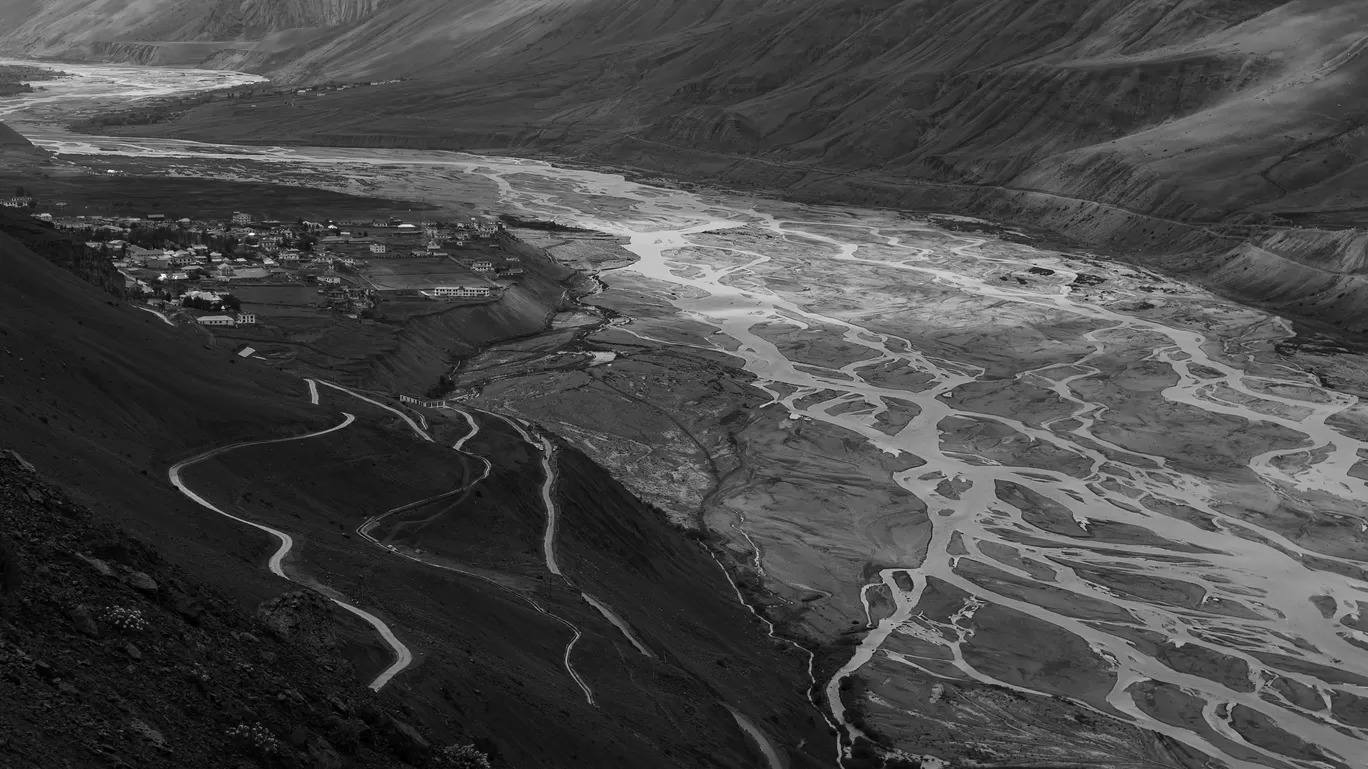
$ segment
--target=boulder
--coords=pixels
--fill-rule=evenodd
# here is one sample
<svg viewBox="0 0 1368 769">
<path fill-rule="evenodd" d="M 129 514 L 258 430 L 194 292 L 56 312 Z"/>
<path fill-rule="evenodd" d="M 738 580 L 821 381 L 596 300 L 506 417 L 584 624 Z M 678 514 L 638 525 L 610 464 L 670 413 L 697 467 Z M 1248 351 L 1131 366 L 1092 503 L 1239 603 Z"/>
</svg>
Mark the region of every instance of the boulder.
<svg viewBox="0 0 1368 769">
<path fill-rule="evenodd" d="M 343 769 L 343 759 L 327 740 L 314 734 L 307 741 L 307 751 L 311 761 L 311 765 L 317 769 Z"/>
<path fill-rule="evenodd" d="M 288 740 L 291 745 L 297 749 L 303 750 L 309 742 L 310 735 L 307 729 L 302 726 L 296 726 L 289 735 Z"/>
<path fill-rule="evenodd" d="M 167 602 L 171 609 L 192 625 L 198 626 L 202 620 L 204 612 L 203 604 L 197 599 L 179 590 L 172 588 L 167 595 Z"/>
<path fill-rule="evenodd" d="M 384 712 L 379 706 L 371 702 L 361 702 L 356 708 L 356 713 L 364 723 L 371 726 L 375 726 L 381 723 L 384 719 Z"/>
<path fill-rule="evenodd" d="M 155 595 L 158 590 L 158 584 L 147 574 L 140 571 L 132 571 L 126 578 L 128 585 L 138 591 L 150 595 Z"/>
<path fill-rule="evenodd" d="M 75 553 L 76 558 L 83 562 L 102 576 L 109 577 L 116 577 L 115 573 L 112 567 L 107 563 L 101 559 L 87 556 L 80 553 Z"/>
<path fill-rule="evenodd" d="M 257 610 L 257 616 L 272 634 L 282 640 L 299 645 L 319 655 L 332 656 L 338 652 L 339 644 L 334 625 L 333 607 L 330 601 L 320 594 L 309 589 L 287 593 L 262 603 Z"/>
<path fill-rule="evenodd" d="M 79 605 L 68 611 L 68 617 L 77 631 L 85 635 L 93 638 L 99 636 L 100 632 L 98 625 L 94 620 L 90 611 L 85 605 Z"/>
<path fill-rule="evenodd" d="M 355 752 L 361 743 L 363 735 L 369 730 L 364 722 L 356 718 L 348 718 L 336 724 L 330 724 L 327 737 L 332 745 L 340 752 L 350 754 Z"/>
<path fill-rule="evenodd" d="M 419 764 L 430 751 L 431 745 L 414 727 L 392 716 L 387 716 L 385 724 L 385 733 L 401 758 L 408 763 Z"/>
<path fill-rule="evenodd" d="M 132 719 L 129 724 L 130 731 L 158 747 L 165 747 L 168 742 L 162 732 L 143 721 L 138 719 Z"/>
<path fill-rule="evenodd" d="M 16 464 L 25 471 L 31 474 L 36 474 L 36 468 L 26 460 L 17 452 L 12 449 L 6 449 L 3 454 L 10 460 Z"/>
</svg>

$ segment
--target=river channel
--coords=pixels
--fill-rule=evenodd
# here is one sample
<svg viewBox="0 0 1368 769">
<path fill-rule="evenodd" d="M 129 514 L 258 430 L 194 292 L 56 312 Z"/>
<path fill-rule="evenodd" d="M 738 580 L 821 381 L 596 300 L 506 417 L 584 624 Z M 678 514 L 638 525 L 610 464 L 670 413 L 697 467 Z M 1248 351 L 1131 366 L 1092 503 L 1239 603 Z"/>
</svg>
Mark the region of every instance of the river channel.
<svg viewBox="0 0 1368 769">
<path fill-rule="evenodd" d="M 522 159 L 420 151 L 212 145 L 162 139 L 102 138 L 67 133 L 54 118 L 69 111 L 255 79 L 234 73 L 60 65 L 77 76 L 0 107 L 2 118 L 39 146 L 94 167 L 107 156 L 159 162 L 167 173 L 273 180 L 433 202 L 483 200 L 487 209 L 555 219 L 622 236 L 638 262 L 604 275 L 607 302 L 618 286 L 659 303 L 661 316 L 636 328 L 643 339 L 679 320 L 670 338 L 726 352 L 771 399 L 759 419 L 774 438 L 747 443 L 753 466 L 771 468 L 763 494 L 754 485 L 722 495 L 707 520 L 748 546 L 772 586 L 830 596 L 826 619 L 813 619 L 812 636 L 827 639 L 854 621 L 862 632 L 817 685 L 846 736 L 859 735 L 841 684 L 854 675 L 871 682 L 870 717 L 895 733 L 908 706 L 893 678 L 975 683 L 1064 697 L 1089 709 L 1164 735 L 1233 767 L 1368 766 L 1368 520 L 1362 459 L 1368 456 L 1368 410 L 1273 350 L 1294 332 L 1289 323 L 1144 270 L 1041 246 L 970 221 L 647 186 L 617 176 Z M 794 443 L 812 443 L 797 470 Z M 1058 640 L 1058 649 L 1029 648 L 1031 641 Z"/>
</svg>

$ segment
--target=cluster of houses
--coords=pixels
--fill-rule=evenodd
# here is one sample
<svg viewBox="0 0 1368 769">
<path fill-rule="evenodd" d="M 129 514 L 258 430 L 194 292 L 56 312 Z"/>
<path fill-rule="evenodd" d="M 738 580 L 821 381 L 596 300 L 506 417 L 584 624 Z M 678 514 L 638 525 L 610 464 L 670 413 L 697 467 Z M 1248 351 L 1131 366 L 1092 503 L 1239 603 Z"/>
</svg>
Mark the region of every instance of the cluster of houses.
<svg viewBox="0 0 1368 769">
<path fill-rule="evenodd" d="M 355 317 L 366 311 L 374 308 L 377 304 L 377 292 L 356 287 L 333 284 L 323 290 L 324 296 L 323 307 Z"/>
<path fill-rule="evenodd" d="M 212 280 L 227 282 L 232 280 L 263 279 L 283 273 L 289 264 L 298 265 L 300 259 L 297 253 L 279 257 L 256 255 L 252 259 L 245 256 L 230 257 L 200 244 L 181 249 L 150 249 L 117 241 L 104 242 L 86 242 L 87 248 L 99 251 L 107 248 L 119 248 L 118 254 L 111 257 L 112 264 L 121 271 L 130 285 L 137 281 L 172 282 L 195 280 Z M 155 293 L 144 289 L 141 293 Z"/>
<path fill-rule="evenodd" d="M 499 285 L 494 279 L 514 280 L 525 272 L 519 259 L 505 255 L 492 242 L 480 249 L 482 239 L 492 241 L 504 231 L 503 223 L 488 219 L 454 223 L 407 223 L 397 217 L 367 221 L 296 222 L 260 221 L 247 212 L 237 212 L 223 220 L 172 219 L 161 213 L 148 213 L 141 217 L 59 216 L 35 212 L 33 216 L 82 237 L 88 250 L 103 256 L 124 276 L 128 292 L 160 307 L 177 307 L 195 311 L 196 320 L 204 326 L 238 326 L 257 324 L 256 314 L 242 311 L 228 289 L 229 285 L 315 284 L 323 298 L 318 306 L 355 317 L 375 308 L 382 297 L 400 293 L 362 288 L 358 279 L 346 279 L 345 274 L 363 274 L 372 259 L 445 258 L 467 269 L 469 276 L 442 278 L 439 285 L 422 288 L 416 293 L 431 300 L 485 299 L 494 296 Z M 4 202 L 31 206 L 31 199 L 15 198 Z"/>
<path fill-rule="evenodd" d="M 429 222 L 414 224 L 392 218 L 385 222 L 337 222 L 326 226 L 327 231 L 318 241 L 319 246 L 341 254 L 384 259 L 441 257 L 448 255 L 447 251 L 468 248 L 482 240 L 491 239 L 504 230 L 502 222 L 476 220 L 444 226 Z"/>
</svg>

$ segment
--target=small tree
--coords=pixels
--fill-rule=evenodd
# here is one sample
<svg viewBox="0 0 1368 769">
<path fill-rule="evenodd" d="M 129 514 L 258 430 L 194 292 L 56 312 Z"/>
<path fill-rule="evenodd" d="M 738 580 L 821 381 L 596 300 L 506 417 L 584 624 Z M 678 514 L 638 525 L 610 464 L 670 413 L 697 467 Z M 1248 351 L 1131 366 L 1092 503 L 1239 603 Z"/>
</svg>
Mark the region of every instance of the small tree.
<svg viewBox="0 0 1368 769">
<path fill-rule="evenodd" d="M 487 755 L 472 745 L 452 745 L 437 751 L 435 765 L 443 769 L 490 769 L 491 765 Z"/>
</svg>

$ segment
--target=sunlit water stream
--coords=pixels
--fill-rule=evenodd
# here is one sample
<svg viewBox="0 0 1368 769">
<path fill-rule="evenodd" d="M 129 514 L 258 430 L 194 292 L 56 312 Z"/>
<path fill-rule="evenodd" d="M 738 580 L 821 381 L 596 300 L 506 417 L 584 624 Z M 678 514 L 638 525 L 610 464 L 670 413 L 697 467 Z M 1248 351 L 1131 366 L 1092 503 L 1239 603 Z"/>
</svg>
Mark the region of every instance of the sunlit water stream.
<svg viewBox="0 0 1368 769">
<path fill-rule="evenodd" d="M 1079 298 L 1067 283 L 1076 270 L 1059 254 L 995 255 L 986 236 L 958 235 L 887 212 L 801 206 L 760 199 L 652 188 L 607 175 L 523 160 L 439 152 L 224 146 L 155 139 L 94 139 L 25 120 L 39 109 L 170 93 L 251 80 L 251 76 L 130 68 L 66 67 L 80 77 L 47 85 L 50 91 L 0 106 L 36 144 L 70 157 L 110 155 L 165 160 L 212 176 L 215 162 L 251 160 L 257 170 L 232 173 L 269 179 L 272 168 L 313 169 L 322 184 L 345 190 L 360 181 L 373 191 L 432 201 L 468 199 L 471 178 L 487 185 L 493 207 L 570 222 L 628 237 L 639 262 L 625 269 L 664 287 L 659 300 L 720 332 L 698 342 L 727 348 L 792 419 L 826 423 L 859 436 L 880 451 L 925 462 L 890 479 L 932 509 L 930 547 L 878 575 L 896 605 L 891 615 L 879 620 L 824 688 L 832 714 L 848 735 L 856 734 L 839 696 L 840 682 L 880 656 L 932 676 L 915 658 L 883 649 L 893 633 L 905 633 L 943 645 L 963 678 L 1021 689 L 971 666 L 960 651 L 977 606 L 993 603 L 1019 610 L 1077 635 L 1114 668 L 1115 686 L 1105 700 L 1113 712 L 1236 766 L 1319 766 L 1254 745 L 1231 726 L 1230 707 L 1243 704 L 1349 766 L 1368 767 L 1368 730 L 1333 716 L 1329 706 L 1315 711 L 1294 705 L 1270 687 L 1273 673 L 1306 685 L 1328 702 L 1333 691 L 1368 695 L 1368 689 L 1301 670 L 1272 667 L 1250 651 L 1278 653 L 1368 679 L 1367 635 L 1345 625 L 1368 600 L 1368 584 L 1356 577 L 1361 561 L 1316 553 L 1258 522 L 1236 519 L 1224 486 L 1163 456 L 1120 447 L 1092 431 L 1108 404 L 1087 401 L 1076 386 L 1101 373 L 1093 364 L 1121 336 L 1141 332 L 1157 340 L 1147 359 L 1167 367 L 1178 382 L 1161 390 L 1163 398 L 1211 413 L 1280 426 L 1304 437 L 1300 447 L 1265 451 L 1249 460 L 1249 468 L 1265 486 L 1282 494 L 1340 500 L 1350 507 L 1364 496 L 1364 484 L 1348 474 L 1368 446 L 1326 423 L 1357 401 L 1290 367 L 1253 374 L 1206 335 Z M 980 366 L 918 351 L 915 337 L 867 328 L 856 318 L 824 314 L 764 286 L 796 244 L 819 251 L 832 269 L 878 267 L 979 300 L 1048 310 L 1087 326 L 1085 352 L 1068 364 L 1024 365 L 1015 374 L 1047 388 L 1073 407 L 1072 417 L 1042 422 L 964 411 L 946 395 L 984 376 Z M 1000 562 L 984 550 L 1002 544 L 1049 566 L 1051 587 L 1119 607 L 1170 642 L 1211 648 L 1244 660 L 1250 671 L 1250 692 L 1173 670 L 1097 624 L 997 592 L 963 576 L 956 563 L 967 556 L 1036 583 L 1041 575 Z M 1092 463 L 1086 475 L 982 461 L 944 448 L 939 424 L 956 415 L 995 422 Z M 1180 559 L 1166 547 L 1079 539 L 1040 529 L 996 495 L 999 481 L 1030 489 L 1067 511 L 1082 533 L 1119 523 L 1151 533 L 1154 541 L 1184 544 Z M 1224 614 L 1128 597 L 1090 581 L 1057 560 L 1064 551 L 1072 562 L 1200 585 L 1201 607 L 1229 601 L 1250 611 Z M 1208 729 L 1264 761 L 1234 756 L 1194 728 L 1165 724 L 1138 708 L 1129 688 L 1144 680 L 1170 683 L 1201 699 Z M 763 324 L 819 329 L 868 351 L 870 357 L 826 371 L 796 364 L 757 328 Z M 974 597 L 946 624 L 920 617 L 918 604 L 932 576 Z M 1053 269 L 1062 279 L 1052 292 L 989 279 L 986 267 L 1014 269 L 1035 265 Z M 865 380 L 865 372 L 900 361 L 930 380 L 914 391 Z M 871 418 L 886 407 L 885 397 L 912 402 L 921 412 L 895 435 L 876 429 Z M 727 246 L 729 229 L 770 234 L 786 248 L 770 254 L 753 239 Z M 1185 506 L 1215 523 L 1210 528 L 1153 511 L 1163 503 Z M 920 229 L 935 234 L 939 254 L 911 238 Z M 1333 598 L 1331 616 L 1322 616 L 1311 596 Z M 1231 399 L 1231 392 L 1266 404 L 1260 411 Z M 858 399 L 875 410 L 831 412 Z M 956 480 L 963 493 L 944 495 L 946 479 Z M 1312 568 L 1306 556 L 1345 569 Z M 834 393 L 817 404 L 809 397 L 821 390 Z M 951 553 L 955 534 L 968 555 Z"/>
</svg>

